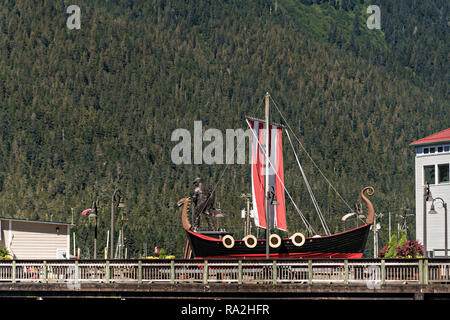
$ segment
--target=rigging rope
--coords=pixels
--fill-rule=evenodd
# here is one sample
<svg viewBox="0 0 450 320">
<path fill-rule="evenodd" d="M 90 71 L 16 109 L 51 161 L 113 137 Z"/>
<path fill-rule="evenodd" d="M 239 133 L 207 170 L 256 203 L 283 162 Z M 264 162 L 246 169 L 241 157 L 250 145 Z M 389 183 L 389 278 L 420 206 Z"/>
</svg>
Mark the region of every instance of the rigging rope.
<svg viewBox="0 0 450 320">
<path fill-rule="evenodd" d="M 321 222 L 323 228 L 327 236 L 331 234 L 329 229 L 314 195 L 310 185 L 301 165 L 296 153 L 289 134 L 287 130 L 285 130 L 286 134 L 288 138 L 293 151 L 297 162 L 304 180 L 308 191 L 312 200 L 314 206 Z"/>
<path fill-rule="evenodd" d="M 269 158 L 266 154 L 265 150 L 259 141 L 259 140 L 253 130 L 252 129 L 251 131 L 253 135 L 257 142 L 266 159 L 267 159 L 270 165 L 274 170 L 276 176 L 282 185 L 283 188 L 293 204 L 296 210 L 300 216 L 302 220 L 302 221 L 310 234 L 316 234 L 316 233 L 312 227 L 308 222 L 303 214 L 296 204 L 286 187 L 276 171 L 276 169 L 271 162 Z M 251 130 L 251 128 L 251 127 L 247 119 L 246 120 L 247 123 Z M 265 197 L 267 196 L 266 194 Z"/>
<path fill-rule="evenodd" d="M 225 167 L 220 176 L 219 179 L 214 186 L 214 187 L 212 190 L 210 195 L 207 200 L 211 197 L 213 193 L 216 189 L 219 183 L 223 177 L 225 172 L 229 166 L 225 165 Z M 235 148 L 234 149 L 234 154 L 238 148 L 243 142 L 245 145 L 245 139 L 242 139 L 239 144 L 239 138 Z M 264 105 L 264 100 L 262 100 L 260 104 L 256 109 L 257 110 L 262 106 Z"/>
<path fill-rule="evenodd" d="M 282 181 L 278 174 L 276 172 L 276 175 L 294 206 L 302 221 L 310 235 L 317 234 L 315 231 L 306 219 L 305 217 L 294 201 L 292 197 Z M 222 179 L 225 173 L 225 172 L 229 166 L 225 166 L 218 180 L 212 189 L 212 190 L 207 200 L 212 196 L 217 187 L 219 183 Z M 235 148 L 234 153 L 240 145 L 240 143 L 237 143 Z M 256 139 L 257 141 L 264 153 L 264 149 L 260 144 L 257 138 Z M 273 169 L 274 167 L 270 162 L 270 160 L 268 160 Z M 247 120 L 246 121 L 250 128 L 251 130 L 251 128 Z M 251 131 L 253 135 L 255 135 L 252 129 Z M 264 104 L 262 102 L 259 107 Z M 244 138 L 241 142 L 245 141 Z"/>
<path fill-rule="evenodd" d="M 226 164 L 224 169 L 223 169 L 221 174 L 218 180 L 215 184 L 210 194 L 205 202 L 205 206 L 213 194 L 217 187 L 219 183 L 222 179 L 226 171 L 229 166 L 227 165 Z M 240 145 L 240 144 L 244 142 L 245 144 L 245 139 L 242 139 L 239 144 L 239 139 L 234 150 L 235 153 L 237 149 Z M 262 100 L 260 104 L 256 109 L 257 109 L 263 105 L 264 100 Z"/>
<path fill-rule="evenodd" d="M 326 181 L 329 185 L 335 192 L 338 196 L 352 212 L 354 210 L 345 200 L 335 188 L 320 169 L 312 158 L 306 150 L 301 142 L 294 132 L 276 103 L 273 99 L 271 95 L 270 97 L 276 108 L 279 113 L 289 129 L 290 129 L 294 136 L 294 137 L 297 141 L 302 149 L 311 161 L 315 167 Z"/>
</svg>

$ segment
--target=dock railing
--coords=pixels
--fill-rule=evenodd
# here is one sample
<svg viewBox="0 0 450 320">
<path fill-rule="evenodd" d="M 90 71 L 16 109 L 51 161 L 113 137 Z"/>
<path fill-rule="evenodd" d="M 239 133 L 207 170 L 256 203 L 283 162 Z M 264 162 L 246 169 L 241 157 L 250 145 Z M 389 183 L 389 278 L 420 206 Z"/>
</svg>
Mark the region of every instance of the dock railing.
<svg viewBox="0 0 450 320">
<path fill-rule="evenodd" d="M 375 287 L 387 284 L 450 284 L 450 259 L 334 259 L 326 260 L 318 259 L 308 260 L 304 259 L 298 260 L 197 260 L 151 260 L 143 259 L 141 260 L 46 260 L 0 260 L 0 282 L 9 282 L 56 283 L 60 282 L 77 283 L 113 283 L 128 282 L 141 284 L 150 283 L 169 283 L 173 284 L 192 283 L 206 284 L 212 283 L 259 284 L 311 284 L 324 283 L 329 284 L 338 283 L 351 285 L 356 284 L 367 284 Z"/>
</svg>

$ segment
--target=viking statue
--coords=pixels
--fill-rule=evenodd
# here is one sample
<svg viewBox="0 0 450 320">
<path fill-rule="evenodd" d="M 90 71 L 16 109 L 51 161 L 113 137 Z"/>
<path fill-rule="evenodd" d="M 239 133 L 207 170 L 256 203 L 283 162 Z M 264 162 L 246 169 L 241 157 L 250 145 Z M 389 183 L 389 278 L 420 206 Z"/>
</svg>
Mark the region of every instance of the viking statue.
<svg viewBox="0 0 450 320">
<path fill-rule="evenodd" d="M 211 230 L 216 230 L 211 217 L 212 211 L 214 204 L 214 196 L 212 192 L 202 183 L 202 179 L 198 177 L 193 182 L 196 187 L 192 199 L 195 207 L 194 212 L 194 222 L 193 226 L 195 230 L 198 230 L 200 223 L 200 217 L 203 213 L 205 216 L 205 218 Z"/>
</svg>

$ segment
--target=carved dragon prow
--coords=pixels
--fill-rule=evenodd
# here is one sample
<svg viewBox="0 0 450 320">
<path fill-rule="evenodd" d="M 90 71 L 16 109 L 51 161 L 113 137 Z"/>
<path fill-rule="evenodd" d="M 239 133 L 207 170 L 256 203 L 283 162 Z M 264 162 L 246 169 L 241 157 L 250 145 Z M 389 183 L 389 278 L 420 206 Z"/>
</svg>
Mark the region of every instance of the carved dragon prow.
<svg viewBox="0 0 450 320">
<path fill-rule="evenodd" d="M 374 189 L 372 186 L 368 186 L 368 187 L 363 188 L 360 194 L 361 199 L 364 201 L 367 207 L 367 213 L 366 224 L 372 224 L 374 223 L 375 213 L 374 208 L 371 202 L 364 194 L 365 193 L 367 193 L 368 196 L 372 196 L 374 193 Z"/>
<path fill-rule="evenodd" d="M 177 205 L 178 207 L 183 206 L 182 213 L 182 225 L 185 230 L 188 231 L 190 230 L 192 226 L 191 226 L 188 215 L 189 206 L 191 201 L 190 197 L 186 197 L 181 199 L 177 202 Z"/>
</svg>

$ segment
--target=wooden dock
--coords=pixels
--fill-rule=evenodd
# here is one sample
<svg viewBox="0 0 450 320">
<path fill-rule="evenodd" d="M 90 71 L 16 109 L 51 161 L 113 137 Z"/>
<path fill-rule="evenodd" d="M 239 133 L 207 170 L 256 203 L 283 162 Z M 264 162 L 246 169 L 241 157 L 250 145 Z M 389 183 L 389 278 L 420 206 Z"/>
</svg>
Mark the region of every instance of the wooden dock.
<svg viewBox="0 0 450 320">
<path fill-rule="evenodd" d="M 221 299 L 225 300 L 242 299 L 308 300 L 315 299 L 413 299 L 417 300 L 440 299 L 450 299 L 450 259 L 365 259 L 335 260 L 328 260 L 176 260 L 100 260 L 0 261 L 0 298 L 28 298 L 32 299 L 57 298 L 105 298 L 132 299 Z"/>
<path fill-rule="evenodd" d="M 84 283 L 77 285 L 66 283 L 0 283 L 0 298 L 52 299 L 57 298 L 105 298 L 128 299 L 151 299 L 228 300 L 253 300 L 257 299 L 266 300 L 334 300 L 338 299 L 363 300 L 421 300 L 450 299 L 450 285 L 446 284 L 437 285 L 399 284 L 389 284 L 374 288 L 361 284 L 346 285 L 342 284 L 316 284 L 312 285 L 304 284 L 263 285 L 243 284 L 195 284 L 191 283 L 177 284 L 148 283 L 144 284 L 130 283 Z"/>
</svg>

